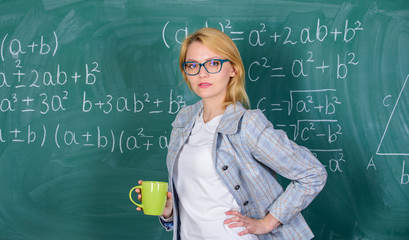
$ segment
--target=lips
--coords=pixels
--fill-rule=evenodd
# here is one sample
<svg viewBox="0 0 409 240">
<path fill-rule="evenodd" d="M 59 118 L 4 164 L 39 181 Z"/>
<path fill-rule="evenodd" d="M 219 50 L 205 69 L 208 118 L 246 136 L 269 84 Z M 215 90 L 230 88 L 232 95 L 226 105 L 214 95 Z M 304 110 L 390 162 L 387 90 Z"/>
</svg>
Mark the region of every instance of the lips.
<svg viewBox="0 0 409 240">
<path fill-rule="evenodd" d="M 206 88 L 211 86 L 213 84 L 211 84 L 207 82 L 203 82 L 199 84 L 199 87 L 202 88 Z"/>
</svg>

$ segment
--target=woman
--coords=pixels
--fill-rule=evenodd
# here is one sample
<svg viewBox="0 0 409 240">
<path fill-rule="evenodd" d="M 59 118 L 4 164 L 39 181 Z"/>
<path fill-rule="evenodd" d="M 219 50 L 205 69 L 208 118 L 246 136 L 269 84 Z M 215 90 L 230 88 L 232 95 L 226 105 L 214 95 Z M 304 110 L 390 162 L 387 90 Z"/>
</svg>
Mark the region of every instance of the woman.
<svg viewBox="0 0 409 240">
<path fill-rule="evenodd" d="M 180 65 L 184 78 L 191 90 L 201 98 L 199 102 L 181 110 L 172 124 L 173 128 L 168 150 L 167 163 L 169 174 L 169 187 L 168 198 L 164 212 L 160 219 L 163 226 L 168 230 L 174 230 L 174 240 L 217 239 L 310 239 L 314 236 L 300 213 L 316 196 L 322 189 L 326 181 L 327 174 L 321 163 L 305 148 L 297 145 L 288 139 L 283 131 L 275 130 L 260 110 L 246 110 L 243 106 L 249 106 L 249 101 L 245 89 L 245 78 L 244 67 L 238 49 L 230 38 L 221 31 L 210 28 L 203 28 L 188 37 L 181 46 Z M 275 172 L 292 180 L 284 192 L 275 178 Z"/>
</svg>

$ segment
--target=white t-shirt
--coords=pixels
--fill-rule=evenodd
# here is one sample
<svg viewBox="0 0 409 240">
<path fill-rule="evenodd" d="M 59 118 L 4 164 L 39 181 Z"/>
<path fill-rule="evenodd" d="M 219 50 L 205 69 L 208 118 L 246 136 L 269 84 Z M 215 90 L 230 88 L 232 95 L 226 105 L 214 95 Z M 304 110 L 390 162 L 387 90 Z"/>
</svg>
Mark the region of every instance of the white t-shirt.
<svg viewBox="0 0 409 240">
<path fill-rule="evenodd" d="M 176 161 L 174 176 L 174 182 L 179 198 L 179 205 L 181 225 L 180 231 L 182 240 L 197 240 L 201 239 L 206 240 L 255 240 L 259 238 L 255 235 L 247 234 L 239 237 L 238 233 L 244 230 L 244 227 L 230 228 L 222 222 L 231 217 L 226 215 L 225 212 L 232 209 L 240 211 L 240 208 L 232 195 L 224 184 L 222 178 L 216 173 L 215 161 L 212 156 L 212 147 L 216 129 L 222 117 L 222 115 L 216 117 L 204 124 L 202 113 L 196 120 L 196 121 L 189 138 L 183 147 Z"/>
</svg>

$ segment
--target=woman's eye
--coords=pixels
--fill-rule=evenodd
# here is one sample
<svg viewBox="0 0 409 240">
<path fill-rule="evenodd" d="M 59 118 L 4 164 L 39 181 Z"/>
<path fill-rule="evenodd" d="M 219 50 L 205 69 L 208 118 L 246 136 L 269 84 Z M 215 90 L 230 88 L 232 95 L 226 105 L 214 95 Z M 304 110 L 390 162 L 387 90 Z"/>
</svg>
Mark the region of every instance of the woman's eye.
<svg viewBox="0 0 409 240">
<path fill-rule="evenodd" d="M 220 65 L 220 61 L 216 60 L 213 60 L 210 62 L 211 66 L 219 66 Z"/>
<path fill-rule="evenodd" d="M 196 68 L 197 67 L 197 63 L 188 63 L 187 66 L 189 68 Z"/>
</svg>

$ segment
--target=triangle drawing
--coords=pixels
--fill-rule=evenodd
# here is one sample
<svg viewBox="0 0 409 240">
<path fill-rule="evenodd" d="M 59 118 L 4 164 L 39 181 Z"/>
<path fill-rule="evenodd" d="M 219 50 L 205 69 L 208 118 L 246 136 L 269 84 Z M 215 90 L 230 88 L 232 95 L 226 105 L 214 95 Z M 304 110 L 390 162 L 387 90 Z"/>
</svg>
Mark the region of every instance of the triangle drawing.
<svg viewBox="0 0 409 240">
<path fill-rule="evenodd" d="M 409 78 L 408 74 L 397 99 L 394 106 L 388 121 L 381 139 L 378 146 L 376 154 L 379 155 L 392 155 L 409 156 L 409 90 L 406 85 Z"/>
</svg>

